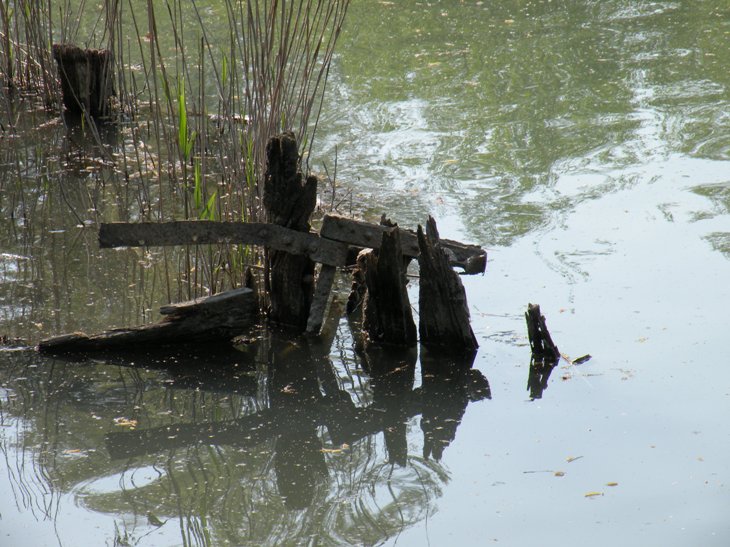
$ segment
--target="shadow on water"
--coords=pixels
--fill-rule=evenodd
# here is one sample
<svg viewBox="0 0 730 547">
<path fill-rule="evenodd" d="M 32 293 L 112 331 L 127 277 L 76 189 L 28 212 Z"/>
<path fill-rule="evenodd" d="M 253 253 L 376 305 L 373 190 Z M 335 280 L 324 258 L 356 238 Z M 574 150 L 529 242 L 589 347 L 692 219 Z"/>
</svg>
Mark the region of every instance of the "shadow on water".
<svg viewBox="0 0 730 547">
<path fill-rule="evenodd" d="M 68 493 L 83 507 L 109 517 L 130 537 L 175 531 L 168 521 L 177 521 L 189 544 L 292 544 L 306 537 L 320 537 L 327 543 L 377 544 L 420 521 L 436 509 L 433 505 L 449 475 L 439 461 L 452 441 L 468 403 L 491 397 L 487 380 L 478 370 L 442 363 L 422 352 L 420 386 L 417 380 L 418 352 L 352 351 L 349 359 L 363 368 L 357 384 L 345 380 L 354 376 L 331 358 L 332 340 L 293 339 L 263 330 L 239 346 L 92 357 L 80 363 L 41 357 L 30 351 L 0 353 L 2 384 L 2 422 L 15 430 L 16 437 L 2 436 L 3 451 L 22 451 L 34 464 L 13 471 L 14 481 L 34 484 L 42 479 L 58 504 Z M 140 516 L 133 525 L 121 517 L 125 512 Z M 46 518 L 53 518 L 54 511 L 46 504 Z"/>
</svg>

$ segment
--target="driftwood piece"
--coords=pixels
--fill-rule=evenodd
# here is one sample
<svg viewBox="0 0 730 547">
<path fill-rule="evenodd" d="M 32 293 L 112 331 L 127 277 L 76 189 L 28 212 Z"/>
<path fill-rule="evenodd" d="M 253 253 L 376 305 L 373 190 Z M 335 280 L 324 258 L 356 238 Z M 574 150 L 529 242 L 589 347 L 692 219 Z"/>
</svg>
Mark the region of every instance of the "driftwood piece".
<svg viewBox="0 0 730 547">
<path fill-rule="evenodd" d="M 371 343 L 399 346 L 413 346 L 417 340 L 417 333 L 407 292 L 403 255 L 401 250 L 400 231 L 397 226 L 382 232 L 382 241 L 377 252 L 373 251 L 364 253 L 358 258 L 364 270 L 364 275 L 367 291 L 363 307 L 363 327 Z"/>
<path fill-rule="evenodd" d="M 136 351 L 147 345 L 154 346 L 200 342 L 209 342 L 224 339 L 229 339 L 244 332 L 254 324 L 257 318 L 257 309 L 253 292 L 245 287 L 183 303 L 164 306 L 160 311 L 164 318 L 159 323 L 130 328 L 115 329 L 91 336 L 81 333 L 68 334 L 43 340 L 38 347 L 40 352 L 55 354 L 103 351 Z"/>
<path fill-rule="evenodd" d="M 311 176 L 305 179 L 299 168 L 299 156 L 295 137 L 290 131 L 269 139 L 266 148 L 266 169 L 264 181 L 264 205 L 270 222 L 297 231 L 309 233 L 310 229 L 309 220 L 316 204 L 317 177 Z M 272 322 L 293 327 L 301 331 L 306 329 L 313 297 L 314 277 L 314 263 L 309 257 L 291 254 L 283 251 L 272 251 L 267 259 L 269 298 L 270 302 L 269 317 Z"/>
<path fill-rule="evenodd" d="M 325 215 L 320 232 L 321 237 L 345 243 L 349 245 L 365 248 L 379 249 L 383 232 L 388 231 L 388 226 L 382 223 L 379 225 L 350 219 L 335 215 Z M 476 274 L 485 272 L 487 258 L 486 252 L 480 246 L 465 244 L 455 241 L 443 239 L 440 243 L 446 254 L 451 265 L 462 268 L 466 274 Z M 401 229 L 400 234 L 402 254 L 407 257 L 417 257 L 420 253 L 417 234 L 410 230 Z"/>
<path fill-rule="evenodd" d="M 161 223 L 148 222 L 140 223 L 102 223 L 99 232 L 99 243 L 101 248 L 149 246 L 169 246 L 191 244 L 218 244 L 222 243 L 259 245 L 275 250 L 307 256 L 313 261 L 332 266 L 345 266 L 348 249 L 347 244 L 324 239 L 313 233 L 298 231 L 273 224 L 261 223 L 199 221 L 177 221 Z"/>
<path fill-rule="evenodd" d="M 560 353 L 557 347 L 554 343 L 547 328 L 545 318 L 541 313 L 539 305 L 529 303 L 525 317 L 527 325 L 528 335 L 533 357 L 536 360 L 545 360 L 549 362 L 557 362 L 560 358 Z"/>
<path fill-rule="evenodd" d="M 114 94 L 112 53 L 108 50 L 96 49 L 85 49 L 69 44 L 54 44 L 52 48 L 53 56 L 57 64 L 62 87 L 63 104 L 70 113 L 80 114 L 85 111 L 95 118 L 104 118 L 109 116 L 111 112 L 111 98 Z"/>
<path fill-rule="evenodd" d="M 440 243 L 438 231 L 434 219 L 429 216 L 425 235 L 420 224 L 417 233 L 420 250 L 418 258 L 420 273 L 419 302 L 419 327 L 421 343 L 429 349 L 443 348 L 452 354 L 468 354 L 477 350 L 478 344 L 470 325 L 470 317 L 464 288 L 459 277 L 450 267 L 447 253 Z"/>
</svg>

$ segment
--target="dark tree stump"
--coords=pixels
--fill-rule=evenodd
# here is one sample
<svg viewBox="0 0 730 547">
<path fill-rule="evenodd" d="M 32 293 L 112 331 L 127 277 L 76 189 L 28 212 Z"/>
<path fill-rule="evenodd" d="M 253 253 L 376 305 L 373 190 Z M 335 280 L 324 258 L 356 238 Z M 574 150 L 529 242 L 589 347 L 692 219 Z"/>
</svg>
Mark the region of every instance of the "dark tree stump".
<svg viewBox="0 0 730 547">
<path fill-rule="evenodd" d="M 363 307 L 363 327 L 371 343 L 398 346 L 413 346 L 417 340 L 417 333 L 407 292 L 403 255 L 401 248 L 399 229 L 395 226 L 383 232 L 381 245 L 378 252 L 373 251 L 361 253 L 357 260 L 363 269 L 367 291 Z"/>
<path fill-rule="evenodd" d="M 76 46 L 67 44 L 54 44 L 52 48 L 59 72 L 62 88 L 63 104 L 68 111 L 75 114 L 81 114 L 85 111 L 95 118 L 107 118 L 111 113 L 111 99 L 114 95 L 112 54 L 109 50 L 91 49 L 82 49 Z"/>
<path fill-rule="evenodd" d="M 292 132 L 287 132 L 270 139 L 266 148 L 267 162 L 264 185 L 264 204 L 269 222 L 302 232 L 309 232 L 310 228 L 309 219 L 316 204 L 317 178 L 313 176 L 305 178 L 299 168 L 299 158 L 296 140 Z M 305 331 L 313 297 L 314 277 L 314 263 L 308 257 L 294 255 L 281 251 L 270 251 L 268 260 L 269 319 L 274 323 L 292 327 L 300 331 Z"/>
<path fill-rule="evenodd" d="M 560 353 L 557 347 L 553 342 L 546 325 L 545 317 L 541 314 L 539 305 L 529 303 L 525 316 L 529 340 L 534 360 L 539 361 L 546 361 L 550 363 L 556 363 L 560 358 Z"/>
<path fill-rule="evenodd" d="M 451 269 L 446 251 L 441 246 L 435 220 L 429 216 L 425 234 L 419 224 L 417 234 L 420 251 L 418 258 L 420 273 L 419 308 L 420 312 L 419 326 L 421 342 L 424 346 L 432 350 L 442 349 L 452 353 L 470 354 L 476 351 L 478 344 L 470 325 L 470 318 L 465 291 L 458 274 Z"/>
</svg>

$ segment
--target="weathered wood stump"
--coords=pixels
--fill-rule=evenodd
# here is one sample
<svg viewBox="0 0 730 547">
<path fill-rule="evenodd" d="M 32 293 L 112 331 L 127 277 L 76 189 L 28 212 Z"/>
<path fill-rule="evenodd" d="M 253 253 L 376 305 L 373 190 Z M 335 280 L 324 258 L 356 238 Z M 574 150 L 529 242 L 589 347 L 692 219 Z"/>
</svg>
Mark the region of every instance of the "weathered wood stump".
<svg viewBox="0 0 730 547">
<path fill-rule="evenodd" d="M 54 44 L 52 48 L 54 58 L 57 64 L 62 87 L 63 102 L 66 109 L 70 112 L 76 114 L 81 114 L 85 111 L 95 118 L 107 118 L 111 113 L 111 99 L 114 95 L 112 54 L 109 50 L 97 49 L 85 49 L 69 44 Z"/>
<path fill-rule="evenodd" d="M 442 247 L 434 218 L 429 217 L 425 233 L 419 224 L 417 234 L 420 251 L 418 258 L 420 273 L 419 304 L 419 327 L 421 343 L 430 350 L 446 350 L 451 354 L 469 354 L 475 352 L 478 347 L 478 343 L 470 325 L 470 318 L 465 291 L 458 274 L 451 269 L 447 252 Z"/>
<path fill-rule="evenodd" d="M 535 361 L 546 361 L 550 363 L 556 363 L 560 358 L 560 353 L 557 347 L 554 343 L 547 328 L 545 318 L 541 313 L 539 305 L 529 303 L 525 317 L 527 325 L 528 335 L 533 357 Z"/>
<path fill-rule="evenodd" d="M 96 335 L 88 335 L 81 333 L 68 334 L 43 340 L 38 347 L 39 352 L 55 354 L 83 353 L 101 351 L 138 351 L 146 346 L 163 346 L 167 344 L 177 344 L 228 340 L 243 333 L 254 324 L 258 316 L 258 312 L 253 291 L 247 288 L 241 288 L 187 302 L 163 306 L 159 312 L 165 317 L 158 323 L 136 327 L 110 330 Z"/>
<path fill-rule="evenodd" d="M 316 204 L 317 178 L 311 175 L 305 179 L 299 167 L 299 157 L 296 139 L 290 131 L 269 139 L 266 149 L 267 162 L 264 185 L 264 205 L 268 218 L 271 223 L 301 232 L 309 232 L 310 228 L 309 220 Z M 299 256 L 280 251 L 270 251 L 267 263 L 268 272 L 269 318 L 273 323 L 293 327 L 301 332 L 306 329 L 313 297 L 314 277 L 314 262 L 306 256 Z"/>
<path fill-rule="evenodd" d="M 401 246 L 399 228 L 395 226 L 383 232 L 379 251 L 370 250 L 362 253 L 358 258 L 358 264 L 363 270 L 367 290 L 363 306 L 363 327 L 370 343 L 398 346 L 411 346 L 417 342 L 417 332 L 407 292 L 404 262 Z"/>
</svg>

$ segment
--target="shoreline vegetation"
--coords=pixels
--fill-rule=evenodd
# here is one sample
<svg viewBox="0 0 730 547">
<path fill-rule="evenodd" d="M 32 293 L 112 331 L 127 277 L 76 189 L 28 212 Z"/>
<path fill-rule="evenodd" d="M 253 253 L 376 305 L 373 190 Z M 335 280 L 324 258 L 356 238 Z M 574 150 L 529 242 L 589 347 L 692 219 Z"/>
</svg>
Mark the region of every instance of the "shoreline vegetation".
<svg viewBox="0 0 730 547">
<path fill-rule="evenodd" d="M 85 1 L 39 2 L 20 0 L 0 3 L 0 92 L 3 147 L 0 160 L 12 168 L 0 178 L 0 190 L 10 190 L 16 197 L 5 203 L 11 218 L 36 218 L 35 209 L 49 204 L 64 205 L 79 227 L 97 226 L 103 221 L 161 221 L 193 219 L 256 222 L 266 221 L 263 203 L 266 143 L 272 135 L 291 130 L 300 146 L 300 165 L 307 173 L 326 85 L 336 45 L 350 0 L 223 0 L 216 2 L 105 0 L 101 10 Z M 262 257 L 249 246 L 194 246 L 163 252 L 155 269 L 164 270 L 159 279 L 169 302 L 190 299 L 243 285 L 247 268 L 261 269 Z M 85 111 L 77 120 L 63 110 L 58 69 L 52 54 L 55 43 L 110 51 L 114 93 L 110 118 L 97 123 Z M 85 184 L 78 202 L 48 181 L 50 173 Z"/>
</svg>

